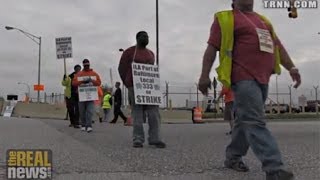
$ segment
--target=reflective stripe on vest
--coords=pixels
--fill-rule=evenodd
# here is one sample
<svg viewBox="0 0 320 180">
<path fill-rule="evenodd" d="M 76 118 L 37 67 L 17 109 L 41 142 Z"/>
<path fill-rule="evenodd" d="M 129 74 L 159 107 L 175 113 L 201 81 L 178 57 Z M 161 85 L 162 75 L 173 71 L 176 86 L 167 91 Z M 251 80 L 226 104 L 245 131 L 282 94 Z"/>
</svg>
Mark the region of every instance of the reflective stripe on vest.
<svg viewBox="0 0 320 180">
<path fill-rule="evenodd" d="M 215 14 L 215 18 L 217 18 L 221 29 L 221 43 L 219 55 L 220 63 L 218 67 L 216 69 L 218 76 L 217 80 L 218 79 L 224 86 L 229 87 L 231 86 L 232 61 L 232 54 L 234 42 L 234 17 L 232 9 L 227 11 L 222 11 Z M 274 72 L 278 74 L 282 73 L 281 72 L 280 63 L 280 53 L 278 45 L 275 45 L 275 53 L 274 51 L 275 59 L 275 63 Z M 261 15 L 259 15 L 262 20 L 268 25 L 271 27 L 271 33 L 273 37 L 273 39 L 276 39 L 276 35 L 272 26 L 269 20 L 265 17 Z"/>
</svg>

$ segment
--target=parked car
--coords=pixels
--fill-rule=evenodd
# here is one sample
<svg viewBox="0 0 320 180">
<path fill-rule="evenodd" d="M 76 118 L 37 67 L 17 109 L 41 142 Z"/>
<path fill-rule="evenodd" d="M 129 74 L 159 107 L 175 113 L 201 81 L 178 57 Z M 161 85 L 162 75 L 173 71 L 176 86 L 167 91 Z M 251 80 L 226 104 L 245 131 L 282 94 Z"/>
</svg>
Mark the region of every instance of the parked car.
<svg viewBox="0 0 320 180">
<path fill-rule="evenodd" d="M 292 113 L 299 113 L 303 110 L 301 108 L 296 106 L 292 106 Z M 288 112 L 289 112 L 289 111 L 288 110 Z"/>
<path fill-rule="evenodd" d="M 278 104 L 268 104 L 266 105 L 265 106 L 265 113 L 278 113 Z M 289 106 L 286 104 L 279 104 L 279 109 L 281 114 L 282 113 L 289 112 Z"/>
<path fill-rule="evenodd" d="M 318 105 L 317 102 L 314 100 L 309 100 L 311 101 L 307 101 L 307 106 L 305 108 L 305 112 L 316 112 L 316 103 L 318 106 L 318 110 L 320 113 L 320 100 L 318 100 Z M 300 107 L 302 111 L 302 106 L 300 106 Z"/>
</svg>

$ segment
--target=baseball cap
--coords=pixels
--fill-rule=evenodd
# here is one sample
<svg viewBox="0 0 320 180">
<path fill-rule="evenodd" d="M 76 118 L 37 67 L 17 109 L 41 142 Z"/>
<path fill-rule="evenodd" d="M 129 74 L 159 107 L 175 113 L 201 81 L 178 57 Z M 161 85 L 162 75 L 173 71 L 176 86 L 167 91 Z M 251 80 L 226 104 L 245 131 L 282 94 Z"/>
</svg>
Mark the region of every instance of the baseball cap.
<svg viewBox="0 0 320 180">
<path fill-rule="evenodd" d="M 84 59 L 83 62 L 82 62 L 84 66 L 86 65 L 90 65 L 90 61 L 88 59 Z"/>
</svg>

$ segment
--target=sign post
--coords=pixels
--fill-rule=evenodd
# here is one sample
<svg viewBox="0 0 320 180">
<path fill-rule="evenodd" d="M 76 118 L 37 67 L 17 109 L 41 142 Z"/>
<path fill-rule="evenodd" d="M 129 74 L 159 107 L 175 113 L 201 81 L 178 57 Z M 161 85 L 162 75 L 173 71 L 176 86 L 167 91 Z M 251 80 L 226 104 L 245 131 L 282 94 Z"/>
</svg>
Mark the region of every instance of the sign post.
<svg viewBox="0 0 320 180">
<path fill-rule="evenodd" d="M 156 65 L 152 65 L 136 63 L 132 63 L 132 70 L 134 89 L 134 96 L 135 102 L 136 104 L 145 105 L 161 105 L 162 103 L 162 95 L 160 85 L 160 80 L 159 67 Z"/>
<path fill-rule="evenodd" d="M 56 38 L 56 49 L 57 59 L 64 59 L 64 73 L 66 76 L 66 58 L 72 58 L 72 41 L 71 37 L 62 37 L 60 38 Z"/>
</svg>

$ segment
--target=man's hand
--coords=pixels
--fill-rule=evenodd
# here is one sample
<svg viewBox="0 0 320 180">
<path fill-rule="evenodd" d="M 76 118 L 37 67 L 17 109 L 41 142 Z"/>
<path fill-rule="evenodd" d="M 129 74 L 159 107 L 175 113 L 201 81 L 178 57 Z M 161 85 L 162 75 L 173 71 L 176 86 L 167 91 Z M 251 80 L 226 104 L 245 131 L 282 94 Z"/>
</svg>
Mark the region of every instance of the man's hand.
<svg viewBox="0 0 320 180">
<path fill-rule="evenodd" d="M 207 96 L 208 94 L 208 88 L 212 89 L 211 88 L 211 81 L 209 77 L 203 77 L 201 76 L 198 83 L 198 88 L 201 92 L 202 94 Z"/>
<path fill-rule="evenodd" d="M 291 68 L 289 72 L 291 77 L 294 82 L 296 82 L 294 86 L 292 87 L 297 88 L 300 86 L 301 82 L 301 77 L 299 72 L 297 68 L 293 67 L 294 68 Z"/>
<path fill-rule="evenodd" d="M 89 83 L 93 80 L 90 78 L 88 78 L 84 80 L 83 83 Z"/>
</svg>

